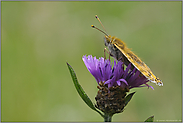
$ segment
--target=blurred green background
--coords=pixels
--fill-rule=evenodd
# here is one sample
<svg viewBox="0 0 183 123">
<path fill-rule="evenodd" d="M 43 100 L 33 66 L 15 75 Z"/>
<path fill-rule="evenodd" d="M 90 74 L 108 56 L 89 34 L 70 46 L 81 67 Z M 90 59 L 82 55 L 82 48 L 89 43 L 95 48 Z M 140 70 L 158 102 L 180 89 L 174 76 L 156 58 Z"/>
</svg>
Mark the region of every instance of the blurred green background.
<svg viewBox="0 0 183 123">
<path fill-rule="evenodd" d="M 181 11 L 182 5 L 182 1 L 176 2 L 4 2 L 1 3 L 1 22 L 2 27 L 1 32 L 2 36 L 1 41 L 2 68 L 1 91 L 1 121 L 84 121 L 103 122 L 102 117 L 94 111 L 89 108 L 81 99 L 76 91 L 66 64 L 67 61 L 74 69 L 80 83 L 90 98 L 95 102 L 94 98 L 97 92 L 97 84 L 93 76 L 89 73 L 82 60 L 82 55 L 92 55 L 98 58 L 103 57 L 104 43 L 104 34 L 96 30 L 91 28 L 92 24 L 102 29 L 100 23 L 96 20 L 95 15 L 97 14 L 110 35 L 116 36 L 125 42 L 132 51 L 139 56 L 164 83 L 163 88 L 151 83 L 155 90 L 144 88 L 131 89 L 131 92 L 138 91 L 128 105 L 123 113 L 114 115 L 112 121 L 143 121 L 150 116 L 155 115 L 155 121 L 182 121 L 182 76 L 181 72 L 182 68 L 181 61 L 182 56 L 181 51 L 182 41 L 181 43 L 182 29 L 182 15 Z"/>
</svg>

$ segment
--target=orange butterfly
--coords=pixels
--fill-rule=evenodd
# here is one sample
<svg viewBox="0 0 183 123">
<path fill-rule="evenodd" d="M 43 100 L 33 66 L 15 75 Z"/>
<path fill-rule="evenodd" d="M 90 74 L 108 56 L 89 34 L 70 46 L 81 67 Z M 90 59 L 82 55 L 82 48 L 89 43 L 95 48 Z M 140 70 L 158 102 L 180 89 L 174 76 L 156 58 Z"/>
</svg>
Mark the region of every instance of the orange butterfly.
<svg viewBox="0 0 183 123">
<path fill-rule="evenodd" d="M 93 25 L 92 26 L 92 27 L 100 31 L 105 34 L 104 42 L 105 40 L 105 46 L 107 46 L 109 50 L 109 54 L 113 57 L 119 61 L 119 60 L 123 61 L 127 66 L 130 62 L 133 65 L 131 69 L 135 68 L 134 67 L 140 71 L 149 81 L 155 83 L 160 86 L 163 86 L 163 84 L 161 80 L 153 74 L 149 67 L 139 58 L 128 48 L 126 46 L 124 42 L 118 38 L 109 35 L 105 32 L 99 29 Z M 95 17 L 98 19 L 102 26 L 103 26 L 97 15 Z M 105 28 L 103 27 L 104 29 L 105 31 Z"/>
</svg>

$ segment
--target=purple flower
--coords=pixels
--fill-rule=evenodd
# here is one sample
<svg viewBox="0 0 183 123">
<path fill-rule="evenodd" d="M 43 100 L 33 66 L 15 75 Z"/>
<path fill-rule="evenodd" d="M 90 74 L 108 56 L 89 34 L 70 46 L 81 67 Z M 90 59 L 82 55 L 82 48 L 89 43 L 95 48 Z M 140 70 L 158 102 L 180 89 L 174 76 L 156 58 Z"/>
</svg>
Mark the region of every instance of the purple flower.
<svg viewBox="0 0 183 123">
<path fill-rule="evenodd" d="M 82 58 L 86 66 L 89 71 L 95 78 L 98 84 L 100 83 L 98 82 L 102 82 L 106 85 L 107 83 L 108 87 L 108 88 L 117 86 L 121 86 L 123 88 L 128 88 L 130 89 L 136 87 L 146 87 L 144 86 L 151 87 L 153 90 L 153 87 L 148 85 L 147 83 L 148 81 L 144 76 L 140 76 L 139 77 L 140 73 L 135 67 L 133 70 L 130 70 L 131 66 L 131 62 L 125 69 L 124 66 L 123 62 L 120 61 L 116 62 L 115 60 L 113 66 L 112 64 L 108 59 L 106 60 L 103 58 L 96 59 L 96 57 L 92 57 L 90 54 L 88 57 L 86 55 L 82 57 Z"/>
</svg>

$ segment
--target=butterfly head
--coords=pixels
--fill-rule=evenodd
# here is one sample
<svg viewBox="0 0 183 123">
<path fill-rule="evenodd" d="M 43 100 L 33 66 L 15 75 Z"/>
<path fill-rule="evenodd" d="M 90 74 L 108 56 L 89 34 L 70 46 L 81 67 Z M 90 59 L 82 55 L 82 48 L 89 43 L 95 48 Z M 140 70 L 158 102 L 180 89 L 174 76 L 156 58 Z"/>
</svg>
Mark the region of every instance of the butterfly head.
<svg viewBox="0 0 183 123">
<path fill-rule="evenodd" d="M 105 35 L 104 40 L 105 46 L 109 46 L 107 45 L 111 44 L 112 40 L 112 37 L 109 35 L 107 35 L 109 36 Z"/>
</svg>

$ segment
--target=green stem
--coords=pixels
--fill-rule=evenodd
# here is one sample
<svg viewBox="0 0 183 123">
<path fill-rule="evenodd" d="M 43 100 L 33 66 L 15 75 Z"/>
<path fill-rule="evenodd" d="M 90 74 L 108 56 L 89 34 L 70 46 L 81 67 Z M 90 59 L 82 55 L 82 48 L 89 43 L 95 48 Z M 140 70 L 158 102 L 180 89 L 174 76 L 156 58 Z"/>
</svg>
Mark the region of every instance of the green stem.
<svg viewBox="0 0 183 123">
<path fill-rule="evenodd" d="M 111 122 L 112 118 L 112 115 L 108 114 L 104 114 L 104 122 Z"/>
</svg>

